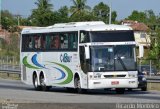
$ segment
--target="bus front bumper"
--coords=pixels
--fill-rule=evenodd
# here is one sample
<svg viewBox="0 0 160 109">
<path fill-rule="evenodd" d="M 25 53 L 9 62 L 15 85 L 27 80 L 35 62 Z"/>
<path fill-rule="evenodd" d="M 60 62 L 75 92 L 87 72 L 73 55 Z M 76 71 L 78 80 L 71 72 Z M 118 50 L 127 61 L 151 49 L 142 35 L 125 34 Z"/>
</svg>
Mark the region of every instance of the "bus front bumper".
<svg viewBox="0 0 160 109">
<path fill-rule="evenodd" d="M 97 79 L 89 80 L 88 83 L 88 89 L 95 89 L 110 88 L 137 88 L 138 86 L 138 82 L 137 78 L 133 78 L 132 79 L 130 78 L 129 78 L 125 79 L 127 78 L 121 79 L 115 79 L 111 78 L 113 79 Z"/>
</svg>

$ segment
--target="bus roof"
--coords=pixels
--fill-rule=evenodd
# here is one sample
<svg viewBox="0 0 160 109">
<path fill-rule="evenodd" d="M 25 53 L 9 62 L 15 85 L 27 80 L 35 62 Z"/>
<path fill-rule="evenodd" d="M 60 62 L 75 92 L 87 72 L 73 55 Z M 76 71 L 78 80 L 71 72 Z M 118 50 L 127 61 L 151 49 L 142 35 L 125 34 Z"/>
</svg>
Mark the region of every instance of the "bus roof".
<svg viewBox="0 0 160 109">
<path fill-rule="evenodd" d="M 90 22 L 78 22 L 62 23 L 56 24 L 52 26 L 44 27 L 37 27 L 25 28 L 22 30 L 22 34 L 35 33 L 44 33 L 49 32 L 47 33 L 52 32 L 63 32 L 76 31 L 80 30 L 91 31 L 109 31 L 124 30 L 132 30 L 132 28 L 127 26 L 121 25 L 116 25 L 112 24 L 108 25 L 101 21 L 92 21 Z"/>
</svg>

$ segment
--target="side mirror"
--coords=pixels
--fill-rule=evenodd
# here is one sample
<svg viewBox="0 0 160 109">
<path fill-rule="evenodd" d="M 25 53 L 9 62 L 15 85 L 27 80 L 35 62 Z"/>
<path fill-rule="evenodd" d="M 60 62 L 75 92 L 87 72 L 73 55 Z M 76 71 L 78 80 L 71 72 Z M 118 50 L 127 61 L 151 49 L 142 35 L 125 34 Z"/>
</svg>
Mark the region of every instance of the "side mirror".
<svg viewBox="0 0 160 109">
<path fill-rule="evenodd" d="M 139 56 L 137 57 L 142 58 L 144 55 L 144 49 L 143 45 L 139 45 Z"/>
<path fill-rule="evenodd" d="M 90 59 L 90 51 L 89 46 L 85 46 L 85 53 L 86 59 Z"/>
</svg>

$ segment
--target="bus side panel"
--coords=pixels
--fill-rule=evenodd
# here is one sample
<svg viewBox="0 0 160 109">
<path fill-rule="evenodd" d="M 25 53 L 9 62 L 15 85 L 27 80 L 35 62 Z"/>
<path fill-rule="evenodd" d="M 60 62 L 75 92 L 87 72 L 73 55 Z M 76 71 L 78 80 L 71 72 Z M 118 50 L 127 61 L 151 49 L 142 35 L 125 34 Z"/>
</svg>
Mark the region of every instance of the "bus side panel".
<svg viewBox="0 0 160 109">
<path fill-rule="evenodd" d="M 44 52 L 42 58 L 43 56 L 42 61 L 43 59 L 43 65 L 45 65 L 44 72 L 47 79 L 46 78 L 47 84 L 47 85 L 63 87 L 74 87 L 74 76 L 76 72 L 78 72 L 79 68 L 78 70 L 78 56 L 77 52 Z"/>
<path fill-rule="evenodd" d="M 33 83 L 33 72 L 35 72 L 38 76 L 39 74 L 37 73 L 41 70 L 37 69 L 36 68 L 33 64 L 32 61 L 32 55 L 35 53 L 31 53 L 23 52 L 21 54 L 21 78 L 22 82 L 26 83 L 24 84 L 32 85 Z"/>
<path fill-rule="evenodd" d="M 48 86 L 52 86 L 67 87 L 73 87 L 74 89 L 74 79 L 75 73 L 78 73 L 79 76 L 81 81 L 81 87 L 83 88 L 87 88 L 87 75 L 83 73 L 83 72 L 80 67 L 79 58 L 79 56 L 77 52 L 36 52 L 28 53 L 26 52 L 21 54 L 22 58 L 21 63 L 22 61 L 22 81 L 26 83 L 32 85 L 33 83 L 33 72 L 37 72 L 36 73 L 39 79 L 40 73 L 43 73 L 45 77 L 47 87 Z"/>
</svg>

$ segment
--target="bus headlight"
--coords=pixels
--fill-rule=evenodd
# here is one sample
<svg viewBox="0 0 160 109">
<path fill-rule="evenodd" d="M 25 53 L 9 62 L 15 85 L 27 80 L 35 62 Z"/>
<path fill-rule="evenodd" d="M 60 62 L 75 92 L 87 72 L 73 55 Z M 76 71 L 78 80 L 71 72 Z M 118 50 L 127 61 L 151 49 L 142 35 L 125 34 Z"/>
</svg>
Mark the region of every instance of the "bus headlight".
<svg viewBox="0 0 160 109">
<path fill-rule="evenodd" d="M 130 74 L 127 76 L 135 78 L 136 76 L 137 78 L 136 74 Z"/>
<path fill-rule="evenodd" d="M 93 77 L 93 75 L 89 75 L 89 78 L 92 79 Z"/>
<path fill-rule="evenodd" d="M 100 73 L 96 73 L 95 75 L 94 73 L 94 78 L 101 78 L 101 74 Z"/>
<path fill-rule="evenodd" d="M 89 73 L 88 75 L 89 79 L 93 79 L 94 78 L 93 73 Z"/>
<path fill-rule="evenodd" d="M 146 78 L 144 77 L 143 76 L 142 81 L 146 81 Z"/>
<path fill-rule="evenodd" d="M 89 73 L 88 77 L 91 79 L 101 78 L 101 75 L 103 74 L 99 73 Z"/>
</svg>

